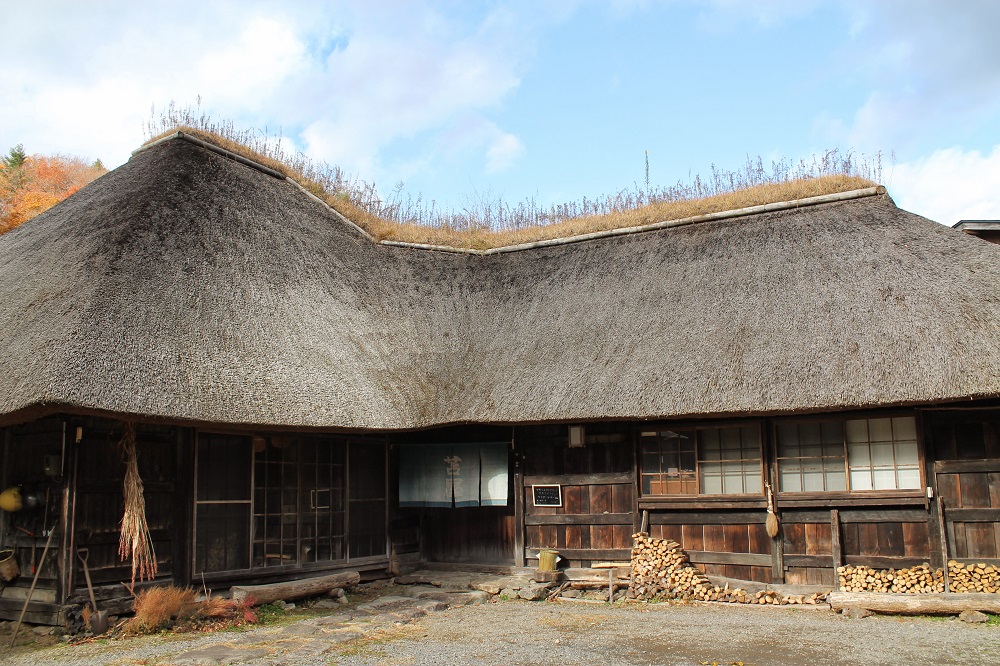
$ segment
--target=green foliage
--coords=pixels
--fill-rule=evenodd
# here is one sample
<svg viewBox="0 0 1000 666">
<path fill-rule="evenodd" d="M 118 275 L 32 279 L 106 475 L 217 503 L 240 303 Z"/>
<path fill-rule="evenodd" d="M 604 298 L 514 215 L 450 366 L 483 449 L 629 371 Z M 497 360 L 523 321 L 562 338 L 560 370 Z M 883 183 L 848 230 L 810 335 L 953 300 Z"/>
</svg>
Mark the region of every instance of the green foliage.
<svg viewBox="0 0 1000 666">
<path fill-rule="evenodd" d="M 23 144 L 18 144 L 8 150 L 8 155 L 0 159 L 4 170 L 16 169 L 22 167 L 27 159 L 27 155 L 24 151 Z"/>
<path fill-rule="evenodd" d="M 288 611 L 281 605 L 276 602 L 265 604 L 256 607 L 257 623 L 263 625 L 274 624 L 280 621 L 288 615 Z"/>
</svg>

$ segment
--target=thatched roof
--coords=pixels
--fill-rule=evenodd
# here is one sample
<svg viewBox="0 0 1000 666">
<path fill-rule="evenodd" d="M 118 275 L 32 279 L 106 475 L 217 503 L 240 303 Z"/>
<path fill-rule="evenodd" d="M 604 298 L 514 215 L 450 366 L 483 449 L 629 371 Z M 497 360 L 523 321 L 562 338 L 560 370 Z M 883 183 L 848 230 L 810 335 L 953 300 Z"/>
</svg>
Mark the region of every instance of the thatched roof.
<svg viewBox="0 0 1000 666">
<path fill-rule="evenodd" d="M 377 244 L 292 184 L 185 141 L 170 140 L 150 148 L 42 215 L 0 239 L 0 420 L 10 422 L 50 410 L 90 411 L 210 423 L 369 429 L 415 428 L 454 422 L 505 422 L 784 413 L 1000 396 L 1000 248 L 901 210 L 884 194 L 488 255 L 463 254 Z"/>
</svg>

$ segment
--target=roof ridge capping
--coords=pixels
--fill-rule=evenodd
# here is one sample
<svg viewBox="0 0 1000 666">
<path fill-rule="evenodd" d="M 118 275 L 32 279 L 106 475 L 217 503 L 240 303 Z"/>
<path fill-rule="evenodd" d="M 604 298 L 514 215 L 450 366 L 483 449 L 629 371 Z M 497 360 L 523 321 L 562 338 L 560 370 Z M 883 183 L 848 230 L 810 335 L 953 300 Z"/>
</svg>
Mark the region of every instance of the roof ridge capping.
<svg viewBox="0 0 1000 666">
<path fill-rule="evenodd" d="M 792 200 L 758 205 L 732 210 L 709 213 L 672 220 L 666 220 L 643 225 L 598 231 L 577 235 L 498 247 L 484 250 L 390 240 L 378 240 L 367 231 L 346 217 L 323 200 L 307 190 L 300 183 L 276 170 L 231 151 L 179 130 L 142 146 L 130 154 L 135 155 L 167 141 L 179 139 L 187 141 L 275 178 L 286 181 L 334 214 L 338 219 L 376 244 L 390 246 L 481 256 L 506 253 L 551 246 L 557 246 L 609 237 L 628 235 L 719 220 L 793 209 L 828 203 L 839 202 L 886 194 L 886 189 L 883 185 Z"/>
</svg>

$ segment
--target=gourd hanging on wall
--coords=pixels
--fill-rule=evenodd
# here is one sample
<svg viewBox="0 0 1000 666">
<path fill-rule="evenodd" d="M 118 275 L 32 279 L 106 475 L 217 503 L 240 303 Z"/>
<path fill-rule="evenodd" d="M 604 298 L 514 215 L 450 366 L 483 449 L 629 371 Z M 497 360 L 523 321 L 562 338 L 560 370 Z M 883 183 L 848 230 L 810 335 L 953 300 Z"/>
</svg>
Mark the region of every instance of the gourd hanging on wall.
<svg viewBox="0 0 1000 666">
<path fill-rule="evenodd" d="M 146 519 L 144 490 L 137 463 L 136 439 L 134 422 L 125 422 L 125 431 L 120 443 L 126 468 L 123 487 L 124 501 L 124 514 L 121 524 L 119 548 L 119 555 L 123 561 L 131 557 L 132 562 L 130 590 L 134 595 L 134 587 L 137 575 L 140 580 L 153 579 L 157 572 L 157 566 L 154 548 Z"/>
</svg>

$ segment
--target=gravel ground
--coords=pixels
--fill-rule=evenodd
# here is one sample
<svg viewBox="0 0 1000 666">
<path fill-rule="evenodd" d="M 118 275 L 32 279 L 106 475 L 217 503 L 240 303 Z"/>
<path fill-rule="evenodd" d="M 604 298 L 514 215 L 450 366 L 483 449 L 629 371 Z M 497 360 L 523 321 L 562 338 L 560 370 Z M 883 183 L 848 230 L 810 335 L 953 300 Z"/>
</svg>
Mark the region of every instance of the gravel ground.
<svg viewBox="0 0 1000 666">
<path fill-rule="evenodd" d="M 511 664 L 572 664 L 587 665 L 630 664 L 697 665 L 706 663 L 758 665 L 767 664 L 1000 664 L 1000 626 L 970 625 L 947 619 L 880 617 L 851 620 L 828 611 L 781 608 L 654 604 L 610 608 L 606 605 L 505 603 L 457 609 L 426 617 L 396 639 L 370 645 L 369 652 L 336 656 L 334 663 L 346 666 L 468 664 L 507 666 Z"/>
<path fill-rule="evenodd" d="M 606 604 L 521 602 L 509 601 L 429 613 L 404 601 L 375 613 L 353 608 L 284 625 L 204 635 L 165 635 L 128 640 L 46 648 L 0 656 L 0 663 L 21 666 L 100 666 L 254 664 L 369 666 L 439 666 L 445 664 L 520 665 L 674 664 L 678 665 L 849 664 L 1000 664 L 1000 626 L 970 625 L 951 619 L 875 617 L 854 620 L 818 609 L 672 604 L 632 604 L 610 607 Z"/>
</svg>

